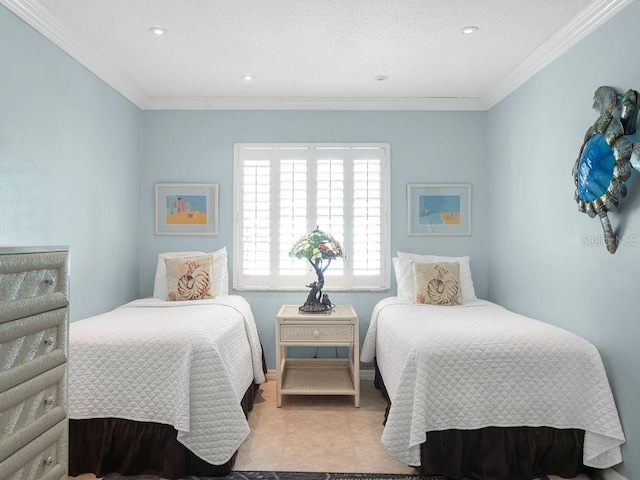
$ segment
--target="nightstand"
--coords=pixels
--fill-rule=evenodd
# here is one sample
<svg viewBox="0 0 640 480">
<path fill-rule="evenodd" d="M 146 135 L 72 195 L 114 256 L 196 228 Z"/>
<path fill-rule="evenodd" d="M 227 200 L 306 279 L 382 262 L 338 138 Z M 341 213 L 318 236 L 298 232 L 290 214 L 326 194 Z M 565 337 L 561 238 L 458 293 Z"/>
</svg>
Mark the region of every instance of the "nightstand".
<svg viewBox="0 0 640 480">
<path fill-rule="evenodd" d="M 360 399 L 359 364 L 359 318 L 351 305 L 336 305 L 329 313 L 311 314 L 299 312 L 298 305 L 283 305 L 276 316 L 276 383 L 277 407 L 281 407 L 282 395 L 354 395 L 355 407 L 359 407 Z M 287 358 L 287 348 L 291 346 L 325 346 L 348 347 L 348 358 Z"/>
</svg>

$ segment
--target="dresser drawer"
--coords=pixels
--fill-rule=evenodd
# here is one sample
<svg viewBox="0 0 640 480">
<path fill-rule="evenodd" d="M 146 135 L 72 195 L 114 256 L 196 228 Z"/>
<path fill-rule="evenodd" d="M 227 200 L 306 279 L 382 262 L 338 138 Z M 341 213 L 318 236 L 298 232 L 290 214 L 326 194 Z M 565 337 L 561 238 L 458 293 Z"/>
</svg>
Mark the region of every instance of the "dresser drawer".
<svg viewBox="0 0 640 480">
<path fill-rule="evenodd" d="M 64 404 L 60 402 L 65 396 L 62 381 L 66 372 L 66 364 L 56 367 L 0 394 L 0 446 L 0 462 L 64 419 L 66 415 Z"/>
<path fill-rule="evenodd" d="M 36 297 L 56 292 L 68 292 L 68 253 L 64 251 L 53 251 L 53 252 L 0 255 L 0 302 Z"/>
<path fill-rule="evenodd" d="M 67 324 L 68 308 L 63 308 L 16 320 L 0 323 L 0 337 L 3 341 L 0 345 L 0 393 L 10 389 L 34 377 L 42 374 L 66 362 L 67 336 Z M 0 318 L 12 313 L 11 306 L 14 302 L 10 302 L 0 313 Z"/>
<path fill-rule="evenodd" d="M 285 324 L 280 326 L 280 338 L 281 342 L 351 342 L 354 340 L 353 325 L 349 324 L 323 324 L 305 325 L 297 324 L 289 325 Z"/>
<path fill-rule="evenodd" d="M 64 435 L 66 435 L 67 421 L 63 420 L 28 444 L 17 451 L 4 460 L 0 462 L 0 471 L 2 475 L 2 480 L 56 480 L 66 475 L 67 462 L 66 457 L 67 453 L 64 441 Z"/>
<path fill-rule="evenodd" d="M 2 340 L 0 352 L 0 374 L 18 365 L 26 363 L 43 356 L 47 356 L 58 349 L 65 349 L 67 340 L 66 321 L 68 309 L 64 307 L 11 321 L 0 323 L 0 336 Z M 3 317 L 16 302 L 11 302 L 4 308 Z"/>
</svg>

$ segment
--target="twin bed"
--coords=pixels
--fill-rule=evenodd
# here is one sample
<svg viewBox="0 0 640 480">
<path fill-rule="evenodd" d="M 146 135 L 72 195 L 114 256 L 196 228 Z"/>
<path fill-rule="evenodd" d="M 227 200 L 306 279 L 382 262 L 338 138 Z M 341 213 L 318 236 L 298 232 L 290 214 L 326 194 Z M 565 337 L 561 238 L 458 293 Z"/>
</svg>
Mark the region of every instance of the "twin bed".
<svg viewBox="0 0 640 480">
<path fill-rule="evenodd" d="M 238 448 L 249 434 L 247 415 L 252 406 L 255 387 L 265 380 L 262 350 L 250 304 L 241 296 L 226 294 L 220 283 L 214 299 L 167 301 L 163 288 L 156 290 L 157 298 L 139 299 L 103 314 L 72 323 L 69 336 L 69 437 L 70 449 L 69 474 L 94 473 L 99 477 L 115 471 L 124 475 L 153 474 L 166 478 L 221 475 L 230 472 Z M 161 283 L 166 273 L 158 268 Z"/>
<path fill-rule="evenodd" d="M 577 476 L 584 466 L 602 468 L 613 466 L 621 461 L 620 447 L 624 439 L 611 391 L 598 352 L 589 342 L 565 330 L 511 312 L 495 304 L 480 300 L 458 306 L 417 305 L 404 298 L 392 297 L 377 303 L 361 355 L 363 361 L 376 361 L 390 401 L 390 406 L 382 439 L 383 446 L 396 459 L 406 464 L 420 466 L 421 473 L 445 475 L 449 477 L 531 479 L 542 473 L 571 477 Z"/>
<path fill-rule="evenodd" d="M 385 298 L 375 306 L 361 353 L 362 362 L 376 362 L 377 383 L 390 401 L 382 441 L 383 447 L 397 460 L 420 468 L 422 474 L 460 478 L 530 480 L 542 474 L 573 477 L 590 468 L 607 468 L 622 462 L 620 446 L 624 437 L 610 387 L 599 353 L 590 342 L 563 329 L 519 315 L 493 303 L 475 298 L 467 257 L 447 258 L 398 253 L 404 257 L 394 259 L 399 296 Z M 455 261 L 460 263 L 462 303 L 451 306 L 414 303 L 410 270 L 412 262 Z"/>
<path fill-rule="evenodd" d="M 530 480 L 543 473 L 574 477 L 586 467 L 604 468 L 619 464 L 624 437 L 605 370 L 596 348 L 584 339 L 562 329 L 513 313 L 493 303 L 474 298 L 468 257 L 454 258 L 460 265 L 462 304 L 453 306 L 414 304 L 410 267 L 414 261 L 443 261 L 443 257 L 406 255 L 394 261 L 399 295 L 384 299 L 375 306 L 361 353 L 362 362 L 376 362 L 377 382 L 390 399 L 382 445 L 397 460 L 420 468 L 421 474 L 461 478 Z M 176 302 L 162 300 L 162 288 L 158 298 L 137 300 L 105 314 L 71 324 L 70 335 L 69 396 L 70 438 L 70 475 L 92 472 L 99 476 L 115 471 L 128 476 L 145 473 L 171 478 L 220 475 L 230 471 L 238 448 L 250 432 L 246 418 L 256 385 L 264 381 L 264 364 L 256 327 L 249 304 L 242 297 L 223 294 L 214 299 Z"/>
</svg>

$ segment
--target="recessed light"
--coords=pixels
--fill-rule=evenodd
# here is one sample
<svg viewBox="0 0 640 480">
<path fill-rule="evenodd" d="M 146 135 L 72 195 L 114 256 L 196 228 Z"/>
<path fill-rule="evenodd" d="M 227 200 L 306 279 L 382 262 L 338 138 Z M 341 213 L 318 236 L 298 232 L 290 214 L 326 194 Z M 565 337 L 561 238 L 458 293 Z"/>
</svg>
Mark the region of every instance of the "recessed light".
<svg viewBox="0 0 640 480">
<path fill-rule="evenodd" d="M 376 76 L 373 78 L 377 81 L 384 81 L 388 80 L 389 77 L 384 75 L 378 75 L 380 76 Z"/>
<path fill-rule="evenodd" d="M 160 36 L 167 34 L 167 30 L 163 28 L 159 27 L 151 27 L 149 30 L 149 32 L 155 35 Z"/>
<path fill-rule="evenodd" d="M 462 33 L 465 34 L 471 34 L 476 33 L 479 29 L 478 27 L 474 26 L 467 26 L 462 29 Z"/>
<path fill-rule="evenodd" d="M 244 74 L 246 75 L 242 75 L 241 78 L 247 81 L 250 81 L 254 79 L 254 76 L 250 74 Z"/>
</svg>

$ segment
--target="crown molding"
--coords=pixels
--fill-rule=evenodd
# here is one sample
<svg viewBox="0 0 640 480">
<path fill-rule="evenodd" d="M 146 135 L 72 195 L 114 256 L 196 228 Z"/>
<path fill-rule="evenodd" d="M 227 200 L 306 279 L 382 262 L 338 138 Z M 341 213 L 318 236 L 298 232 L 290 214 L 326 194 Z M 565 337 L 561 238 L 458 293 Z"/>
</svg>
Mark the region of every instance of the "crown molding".
<svg viewBox="0 0 640 480">
<path fill-rule="evenodd" d="M 141 108 L 145 110 L 466 110 L 484 110 L 484 106 L 480 98 L 434 97 L 377 98 L 363 97 L 326 98 L 304 97 L 149 97 Z"/>
<path fill-rule="evenodd" d="M 486 110 L 490 109 L 567 51 L 573 46 L 632 2 L 634 0 L 596 0 L 546 41 L 508 74 L 492 89 L 481 99 Z"/>
<path fill-rule="evenodd" d="M 0 3 L 6 7 L 24 21 L 55 44 L 106 83 L 138 107 L 146 101 L 146 96 L 142 90 L 131 82 L 127 77 L 119 72 L 111 65 L 105 61 L 94 51 L 64 27 L 51 12 L 36 0 L 0 0 Z"/>
<path fill-rule="evenodd" d="M 142 110 L 359 110 L 489 110 L 578 42 L 634 0 L 596 0 L 571 21 L 545 42 L 514 69 L 482 98 L 445 97 L 361 98 L 251 97 L 149 97 L 125 75 L 115 69 L 77 37 L 66 30 L 53 14 L 36 0 L 0 0 L 2 4 L 51 41 L 106 83 Z"/>
</svg>

